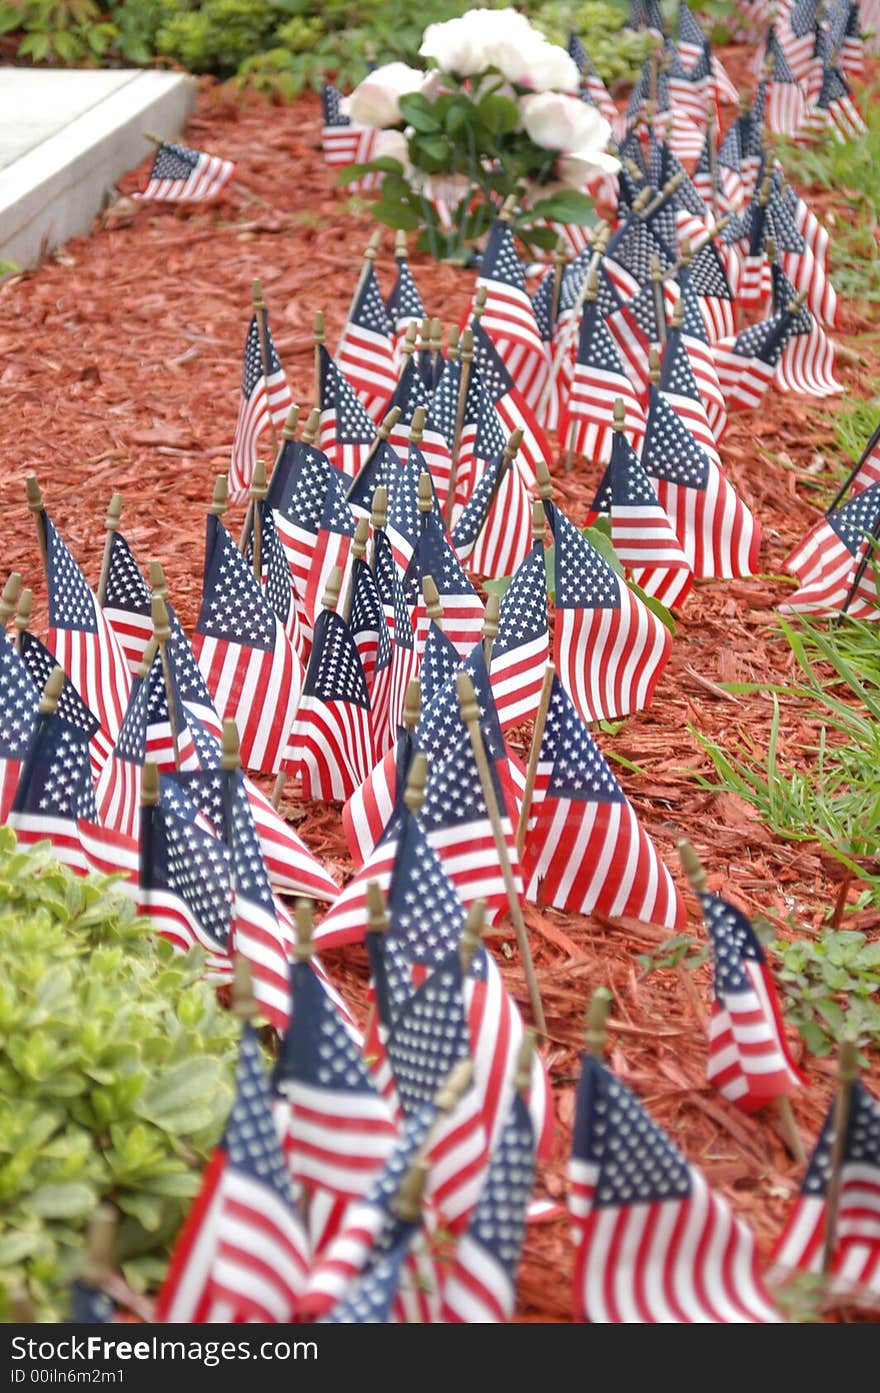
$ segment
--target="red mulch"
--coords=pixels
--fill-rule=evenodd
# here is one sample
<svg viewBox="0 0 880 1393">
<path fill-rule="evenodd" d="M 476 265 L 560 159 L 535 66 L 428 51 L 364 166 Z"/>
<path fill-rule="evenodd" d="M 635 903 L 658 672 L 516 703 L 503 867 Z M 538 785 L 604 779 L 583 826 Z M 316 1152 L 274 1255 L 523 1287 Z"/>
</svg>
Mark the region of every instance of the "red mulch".
<svg viewBox="0 0 880 1393">
<path fill-rule="evenodd" d="M 203 210 L 142 206 L 125 196 L 97 220 L 91 236 L 74 239 L 36 270 L 0 285 L 0 384 L 2 388 L 0 500 L 3 570 L 19 569 L 35 592 L 35 628 L 45 621 L 45 584 L 24 499 L 23 476 L 36 472 L 50 513 L 92 579 L 98 578 L 106 502 L 114 488 L 125 493 L 124 531 L 142 563 L 160 558 L 184 623 L 194 620 L 200 590 L 205 508 L 217 473 L 226 471 L 236 415 L 243 340 L 254 275 L 262 278 L 275 339 L 298 402 L 312 397 L 310 328 L 315 309 L 324 309 L 331 347 L 346 316 L 360 254 L 373 228 L 367 210 L 333 187 L 320 154 L 319 103 L 309 94 L 287 108 L 240 102 L 204 83 L 186 140 L 238 161 L 238 178 L 220 204 Z M 700 790 L 692 773 L 709 768 L 692 728 L 733 747 L 742 731 L 765 750 L 772 706 L 768 692 L 730 698 L 712 684 L 728 681 L 784 682 L 793 676 L 792 654 L 778 632 L 774 606 L 788 589 L 782 581 L 755 579 L 699 585 L 689 600 L 652 707 L 600 743 L 637 764 L 640 774 L 617 770 L 645 825 L 673 868 L 676 838 L 689 836 L 709 870 L 710 886 L 771 919 L 783 935 L 817 933 L 838 892 L 836 869 L 815 845 L 774 838 L 741 800 Z M 599 983 L 613 989 L 610 1063 L 755 1231 L 764 1255 L 778 1233 L 801 1178 L 767 1114 L 747 1118 L 705 1085 L 705 1021 L 711 995 L 708 966 L 691 975 L 665 969 L 643 979 L 635 954 L 653 950 L 667 934 L 636 923 L 616 926 L 529 905 L 526 913 L 547 1014 L 558 1119 L 553 1157 L 542 1173 L 549 1193 L 563 1197 L 585 1006 Z M 721 450 L 726 471 L 763 524 L 762 573 L 779 575 L 784 557 L 828 496 L 815 490 L 817 455 L 840 460 L 833 433 L 813 403 L 775 393 L 756 414 L 734 416 Z M 520 1320 L 570 1320 L 571 1250 L 563 1218 L 531 1228 L 520 1283 Z M 869 396 L 877 380 L 876 315 L 868 304 L 845 303 L 838 341 L 858 350 L 858 362 L 840 367 L 848 395 Z M 303 806 L 291 793 L 283 807 L 312 848 L 342 874 L 351 869 L 336 808 Z M 429 313 L 456 322 L 468 296 L 471 277 L 413 255 L 413 267 Z M 834 1060 L 805 1058 L 809 1086 L 793 1099 L 795 1115 L 809 1148 L 833 1093 Z M 816 723 L 806 706 L 783 703 L 781 752 L 800 753 L 815 739 Z M 330 958 L 355 1003 L 364 1003 L 365 959 L 356 951 Z M 595 479 L 556 470 L 559 497 L 580 519 Z M 494 937 L 509 988 L 528 1011 L 511 932 Z M 385 288 L 394 273 L 390 232 L 376 266 Z M 150 156 L 121 182 L 124 195 L 144 186 Z M 745 82 L 745 50 L 731 50 L 723 58 Z M 840 200 L 819 192 L 810 201 L 821 215 Z M 876 931 L 876 920 L 854 913 L 846 923 Z M 691 898 L 691 932 L 702 936 L 696 905 Z M 790 468 L 764 456 L 787 455 Z"/>
</svg>

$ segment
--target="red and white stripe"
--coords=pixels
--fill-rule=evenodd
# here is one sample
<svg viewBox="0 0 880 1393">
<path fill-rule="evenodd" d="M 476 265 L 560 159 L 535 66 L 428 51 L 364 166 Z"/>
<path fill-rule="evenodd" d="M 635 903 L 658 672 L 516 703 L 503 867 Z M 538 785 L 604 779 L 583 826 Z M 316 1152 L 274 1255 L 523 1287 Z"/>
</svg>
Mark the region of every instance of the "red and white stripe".
<svg viewBox="0 0 880 1393">
<path fill-rule="evenodd" d="M 284 370 L 280 370 L 259 379 L 248 398 L 241 393 L 228 479 L 230 503 L 242 502 L 248 498 L 257 456 L 257 439 L 271 420 L 278 431 L 283 427 L 293 401 L 291 392 Z"/>
<path fill-rule="evenodd" d="M 761 534 L 757 523 L 751 512 L 721 471 L 710 461 L 706 489 L 693 489 L 650 476 L 660 504 L 669 519 L 695 577 L 701 579 L 730 579 L 757 574 Z"/>
<path fill-rule="evenodd" d="M 105 604 L 102 609 L 106 619 L 117 639 L 121 651 L 132 675 L 136 674 L 143 660 L 145 650 L 153 634 L 153 622 L 150 614 L 140 614 L 131 610 L 114 608 Z"/>
<path fill-rule="evenodd" d="M 335 1199 L 360 1199 L 366 1193 L 370 1181 L 386 1162 L 399 1136 L 388 1105 L 378 1092 L 340 1092 L 295 1081 L 286 1081 L 283 1086 L 284 1097 L 276 1105 L 276 1120 L 281 1124 L 283 1145 L 293 1181 L 309 1189 L 330 1192 Z"/>
<path fill-rule="evenodd" d="M 100 749 L 108 754 L 120 731 L 131 693 L 131 674 L 119 641 L 93 596 L 97 632 L 51 627 L 47 637 L 47 645 L 84 702 L 99 722 L 105 739 L 98 744 L 99 732 L 92 743 L 95 747 L 93 754 L 100 765 Z"/>
<path fill-rule="evenodd" d="M 631 507 L 613 503 L 611 513 L 611 535 L 615 550 L 622 564 L 629 572 L 632 579 L 647 594 L 659 600 L 669 608 L 682 604 L 693 584 L 693 575 L 687 558 L 663 508 L 643 505 Z"/>
<path fill-rule="evenodd" d="M 325 701 L 316 696 L 306 695 L 301 700 L 290 734 L 284 758 L 284 767 L 292 776 L 301 779 L 302 797 L 314 800 L 346 801 L 356 791 L 368 774 L 374 761 L 369 708 L 352 701 Z"/>
<path fill-rule="evenodd" d="M 708 1026 L 709 1050 L 707 1078 L 727 1098 L 748 1112 L 759 1109 L 775 1098 L 785 1096 L 805 1081 L 792 1060 L 785 1038 L 774 987 L 764 963 L 743 959 L 741 967 L 750 984 L 750 990 L 724 993 L 721 999 L 716 997 Z"/>
<path fill-rule="evenodd" d="M 486 304 L 480 320 L 481 326 L 489 336 L 512 378 L 516 387 L 530 407 L 535 409 L 540 399 L 549 371 L 549 356 L 537 326 L 531 302 L 527 293 L 505 283 L 480 276 L 477 281 L 477 291 L 483 286 L 487 292 Z"/>
<path fill-rule="evenodd" d="M 757 357 L 748 357 L 732 352 L 736 337 L 732 335 L 714 343 L 712 349 L 719 380 L 729 412 L 753 409 L 760 405 L 774 376 L 776 367 Z"/>
<path fill-rule="evenodd" d="M 621 372 L 610 371 L 576 361 L 571 390 L 560 425 L 560 437 L 565 443 L 565 448 L 595 463 L 606 463 L 610 460 L 613 437 L 613 410 L 615 401 L 620 397 L 625 405 L 625 433 L 630 444 L 637 449 L 644 437 L 645 427 L 644 412 L 628 377 Z"/>
<path fill-rule="evenodd" d="M 346 323 L 336 351 L 337 366 L 344 373 L 370 416 L 378 423 L 387 409 L 387 403 L 397 384 L 396 360 L 392 341 L 387 335 L 367 328 L 351 320 Z"/>
<path fill-rule="evenodd" d="M 876 1164 L 846 1160 L 841 1168 L 836 1232 L 837 1238 L 828 1279 L 828 1295 L 875 1307 L 880 1291 L 880 1173 Z M 827 1203 L 825 1195 L 802 1192 L 795 1204 L 772 1256 L 771 1272 L 774 1279 L 782 1279 L 793 1271 L 823 1272 Z"/>
<path fill-rule="evenodd" d="M 774 375 L 774 384 L 778 389 L 803 395 L 830 396 L 842 393 L 844 388 L 833 375 L 834 347 L 832 341 L 816 321 L 808 334 L 792 335 L 786 344 Z"/>
<path fill-rule="evenodd" d="M 279 620 L 274 616 L 275 642 L 271 650 L 250 647 L 197 632 L 193 635 L 192 649 L 214 704 L 222 719 L 234 719 L 238 728 L 242 763 L 245 767 L 268 773 L 278 773 L 302 689 L 303 667 Z"/>
<path fill-rule="evenodd" d="M 691 1167 L 691 1193 L 686 1197 L 627 1206 L 595 1204 L 599 1166 L 573 1158 L 569 1164 L 570 1208 L 576 1227 L 576 1252 L 574 1278 L 574 1319 L 596 1323 L 730 1323 L 777 1322 L 782 1319 L 772 1306 L 761 1281 L 753 1236 L 722 1199 L 710 1191 L 703 1175 Z"/>
<path fill-rule="evenodd" d="M 619 580 L 620 608 L 556 608 L 553 661 L 584 722 L 616 719 L 649 706 L 656 685 L 671 652 L 671 635 L 668 629 L 623 582 Z"/>
</svg>

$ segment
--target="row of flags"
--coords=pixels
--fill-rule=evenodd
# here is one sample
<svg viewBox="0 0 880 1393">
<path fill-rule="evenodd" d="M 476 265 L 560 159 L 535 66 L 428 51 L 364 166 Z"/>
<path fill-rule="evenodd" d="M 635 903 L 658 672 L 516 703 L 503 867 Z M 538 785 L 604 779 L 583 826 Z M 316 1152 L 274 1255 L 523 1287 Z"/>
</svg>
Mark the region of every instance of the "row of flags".
<svg viewBox="0 0 880 1393">
<path fill-rule="evenodd" d="M 7 623 L 19 603 L 16 643 L 0 643 L 0 813 L 26 845 L 46 837 L 71 870 L 113 872 L 160 933 L 182 949 L 200 947 L 210 979 L 235 984 L 244 1026 L 233 1112 L 178 1244 L 156 1311 L 166 1320 L 509 1321 L 526 1227 L 556 1210 L 534 1196 L 536 1166 L 552 1140 L 554 1102 L 543 1062 L 480 931 L 533 902 L 684 928 L 686 903 L 589 728 L 645 708 L 668 660 L 672 636 L 651 600 L 681 607 L 694 580 L 752 574 L 758 566 L 758 523 L 724 474 L 719 446 L 729 413 L 756 407 L 768 389 L 835 392 L 829 357 L 837 301 L 827 275 L 827 235 L 784 177 L 768 142 L 765 90 L 718 141 L 718 123 L 697 124 L 724 96 L 726 74 L 683 22 L 676 68 L 645 72 L 621 130 L 617 214 L 530 292 L 506 217 L 494 221 L 465 318 L 443 349 L 399 242 L 396 282 L 384 296 L 368 253 L 335 358 L 315 321 L 315 405 L 301 426 L 256 284 L 232 459 L 208 509 L 201 599 L 192 636 L 183 632 L 158 565 L 145 577 L 112 510 L 100 580 L 94 592 L 28 481 L 50 593 L 47 644 L 29 632 L 20 577 L 3 592 Z M 576 1253 L 573 1307 L 577 1320 L 772 1321 L 781 1318 L 765 1288 L 751 1233 L 595 1055 L 583 1057 L 568 1195 Z M 740 910 L 703 892 L 702 907 L 715 958 L 708 1074 L 729 1102 L 750 1111 L 784 1100 L 801 1085 L 761 946 Z M 877 1100 L 854 1082 L 847 1113 L 826 1129 L 776 1256 L 787 1269 L 819 1265 L 876 1296 Z M 303 799 L 338 803 L 355 873 L 341 888 L 250 776 L 293 777 Z M 870 463 L 852 478 L 853 497 L 815 530 L 802 562 L 841 572 L 874 507 Z M 359 1025 L 317 952 L 358 942 L 368 950 L 371 1012 Z M 580 519 L 553 500 L 548 433 L 556 430 L 564 460 L 580 459 L 594 474 L 593 498 Z M 531 720 L 535 729 L 528 769 L 509 745 L 509 732 Z M 281 1041 L 270 1078 L 253 1023 L 262 1019 Z M 483 605 L 476 580 L 510 577 L 499 605 Z M 248 503 L 238 543 L 222 521 L 228 501 Z M 592 544 L 585 522 L 610 531 L 619 566 Z M 587 57 L 576 49 L 587 101 L 602 99 Z M 270 476 L 256 453 L 265 431 L 277 446 Z M 821 1251 L 833 1187 L 833 1252 Z M 317 925 L 305 900 L 328 906 Z"/>
</svg>

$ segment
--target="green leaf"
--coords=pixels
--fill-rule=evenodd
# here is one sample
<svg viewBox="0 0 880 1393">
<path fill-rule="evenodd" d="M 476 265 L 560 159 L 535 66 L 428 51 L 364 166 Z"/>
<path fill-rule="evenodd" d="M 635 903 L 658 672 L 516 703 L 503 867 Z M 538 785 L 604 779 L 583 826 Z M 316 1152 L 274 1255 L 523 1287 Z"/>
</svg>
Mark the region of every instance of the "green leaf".
<svg viewBox="0 0 880 1393">
<path fill-rule="evenodd" d="M 422 220 L 418 213 L 411 206 L 400 203 L 386 203 L 381 199 L 373 204 L 372 211 L 374 218 L 383 224 L 392 228 L 411 232 L 419 230 L 422 226 Z"/>
<path fill-rule="evenodd" d="M 550 197 L 536 202 L 529 208 L 529 216 L 537 220 L 544 219 L 551 222 L 587 225 L 595 222 L 594 200 L 589 196 L 574 190 L 565 190 L 555 193 Z"/>
<path fill-rule="evenodd" d="M 512 582 L 513 576 L 507 576 L 495 579 L 488 579 L 483 582 L 483 588 L 487 593 L 496 594 L 500 597 L 504 595 Z"/>
<path fill-rule="evenodd" d="M 627 584 L 643 603 L 664 625 L 673 636 L 676 632 L 676 625 L 670 610 L 660 601 L 656 598 L 647 594 L 634 580 L 628 579 Z"/>
<path fill-rule="evenodd" d="M 149 1087 L 140 1102 L 138 1110 L 142 1116 L 161 1125 L 172 1119 L 185 1118 L 186 1110 L 209 1102 L 212 1094 L 219 1086 L 224 1076 L 224 1071 L 218 1060 L 197 1056 L 169 1069 Z"/>
<path fill-rule="evenodd" d="M 476 108 L 479 120 L 485 127 L 495 135 L 504 135 L 516 130 L 519 123 L 520 116 L 517 104 L 507 97 L 491 93 L 483 97 Z"/>
<path fill-rule="evenodd" d="M 336 182 L 340 185 L 345 186 L 355 182 L 366 174 L 373 172 L 392 174 L 402 176 L 405 169 L 401 162 L 389 156 L 380 156 L 369 162 L 347 166 L 338 172 Z"/>
<path fill-rule="evenodd" d="M 607 563 L 618 577 L 623 578 L 625 574 L 624 569 L 609 537 L 604 531 L 591 527 L 582 528 L 582 534 L 591 545 Z"/>
<path fill-rule="evenodd" d="M 413 127 L 415 131 L 428 134 L 442 131 L 442 122 L 437 115 L 433 107 L 421 93 L 413 93 L 402 96 L 399 101 L 399 108 L 404 122 Z"/>
<path fill-rule="evenodd" d="M 93 1211 L 96 1200 L 96 1193 L 93 1187 L 81 1182 L 63 1183 L 42 1185 L 28 1195 L 23 1205 L 29 1212 L 44 1218 L 59 1219 L 71 1219 L 89 1214 Z"/>
</svg>

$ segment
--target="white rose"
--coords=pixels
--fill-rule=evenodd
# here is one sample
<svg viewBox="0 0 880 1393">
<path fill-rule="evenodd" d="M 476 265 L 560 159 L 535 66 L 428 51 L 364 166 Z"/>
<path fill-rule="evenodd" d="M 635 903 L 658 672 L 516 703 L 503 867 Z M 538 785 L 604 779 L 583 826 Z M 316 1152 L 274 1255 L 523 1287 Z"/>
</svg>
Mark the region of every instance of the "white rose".
<svg viewBox="0 0 880 1393">
<path fill-rule="evenodd" d="M 525 48 L 540 37 L 531 27 L 527 19 L 517 11 L 509 8 L 501 10 L 474 9 L 455 19 L 429 25 L 425 33 L 419 52 L 421 56 L 433 59 L 441 69 L 462 77 L 471 76 L 497 64 L 494 51 L 499 44 L 515 39 Z"/>
<path fill-rule="evenodd" d="M 595 108 L 579 99 L 557 92 L 545 92 L 524 96 L 520 102 L 520 109 L 525 130 L 534 143 L 548 150 L 557 150 L 567 155 L 603 152 L 611 134 L 611 126 Z"/>
<path fill-rule="evenodd" d="M 397 125 L 401 119 L 399 101 L 401 96 L 421 90 L 425 74 L 401 62 L 392 62 L 369 73 L 352 93 L 347 103 L 347 113 L 357 125 L 382 128 Z"/>
<path fill-rule="evenodd" d="M 407 173 L 411 169 L 408 158 L 408 143 L 404 133 L 396 129 L 384 129 L 376 136 L 372 158 L 383 156 L 392 158 L 399 161 Z"/>
<path fill-rule="evenodd" d="M 577 91 L 579 83 L 579 74 L 576 66 L 565 50 L 548 42 L 542 35 L 531 29 L 527 32 L 504 29 L 490 47 L 490 60 L 509 81 L 538 92 L 550 90 Z"/>
<path fill-rule="evenodd" d="M 579 189 L 592 182 L 599 176 L 617 173 L 620 168 L 620 161 L 603 151 L 591 150 L 582 155 L 577 153 L 561 156 L 557 163 L 556 170 L 561 182 L 567 186 Z"/>
</svg>

